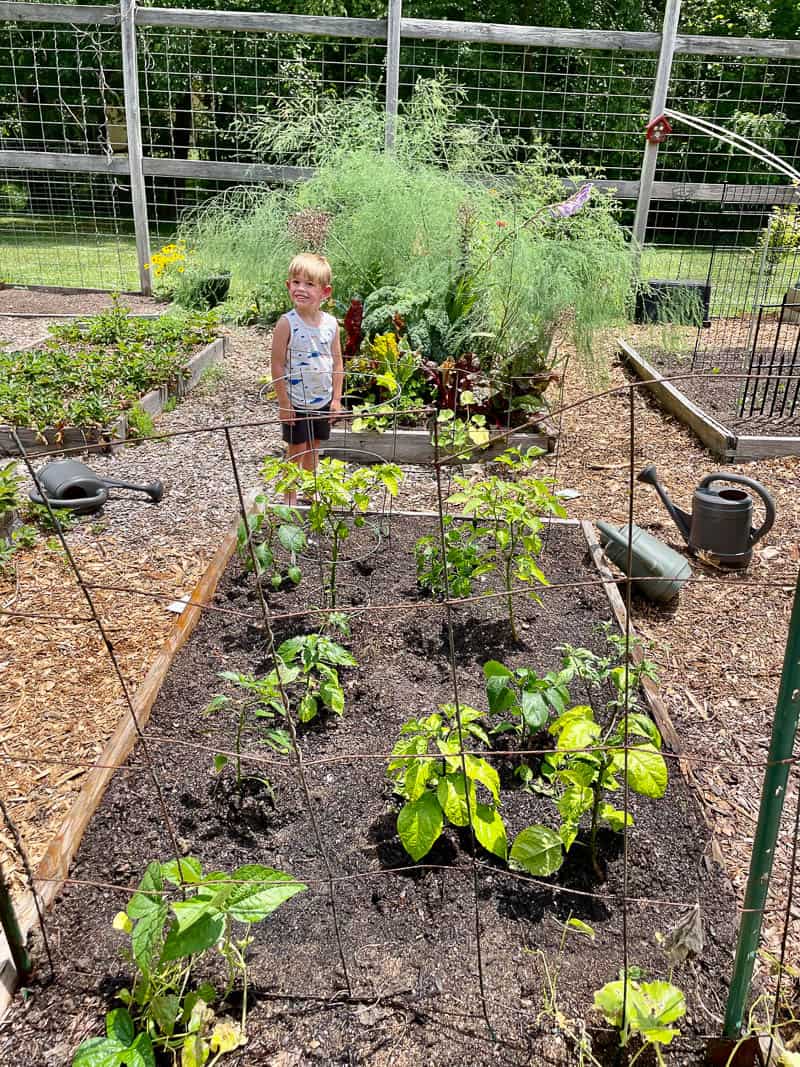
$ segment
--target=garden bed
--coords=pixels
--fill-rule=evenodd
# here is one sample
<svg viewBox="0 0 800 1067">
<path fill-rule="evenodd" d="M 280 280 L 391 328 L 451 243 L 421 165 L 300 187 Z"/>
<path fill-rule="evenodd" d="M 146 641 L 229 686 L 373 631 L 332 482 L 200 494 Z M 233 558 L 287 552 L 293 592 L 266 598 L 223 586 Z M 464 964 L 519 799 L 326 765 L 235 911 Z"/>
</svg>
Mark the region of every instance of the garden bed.
<svg viewBox="0 0 800 1067">
<path fill-rule="evenodd" d="M 780 456 L 800 455 L 800 419 L 797 415 L 778 418 L 738 416 L 738 400 L 744 383 L 741 378 L 711 376 L 709 371 L 691 374 L 691 361 L 661 352 L 646 358 L 629 343 L 619 340 L 620 349 L 626 362 L 664 409 L 693 430 L 710 451 L 723 460 L 731 462 Z"/>
<path fill-rule="evenodd" d="M 15 434 L 26 454 L 33 455 L 61 450 L 84 449 L 89 452 L 101 451 L 130 439 L 136 435 L 136 425 L 130 412 L 135 407 L 141 417 L 153 418 L 161 413 L 171 398 L 180 399 L 198 384 L 204 371 L 225 356 L 225 337 L 215 337 L 192 354 L 188 349 L 180 372 L 143 393 L 132 403 L 123 400 L 119 385 L 103 382 L 102 391 L 111 390 L 100 400 L 101 388 L 87 383 L 86 392 L 94 391 L 91 399 L 95 411 L 116 409 L 120 413 L 104 426 L 97 419 L 89 425 L 60 424 L 34 429 L 19 424 L 13 433 L 10 429 L 0 429 L 0 456 L 13 457 L 21 454 Z M 82 361 L 87 361 L 87 376 L 95 373 L 88 356 L 79 350 L 82 346 L 73 339 L 75 367 L 68 372 L 67 385 L 56 380 L 59 373 L 55 365 L 24 373 L 31 396 L 57 385 L 65 392 L 79 398 L 82 384 L 75 376 L 75 370 Z M 45 338 L 36 345 L 26 345 L 20 351 L 30 352 L 30 363 L 35 361 L 38 348 L 48 342 L 43 351 L 53 348 L 53 340 Z M 107 322 L 124 310 L 116 308 L 78 326 L 78 330 L 87 324 Z M 175 366 L 174 353 L 165 359 L 161 357 L 165 368 Z M 209 331 L 188 326 L 189 334 L 208 335 Z M 109 343 L 99 347 L 110 355 L 115 345 Z M 86 345 L 96 352 L 98 345 L 87 339 Z M 154 365 L 160 357 L 157 353 L 153 355 Z M 19 388 L 16 379 L 21 376 L 15 372 L 15 387 Z M 152 371 L 147 377 L 153 382 Z M 14 425 L 9 419 L 5 425 Z"/>
<path fill-rule="evenodd" d="M 429 464 L 434 461 L 436 449 L 431 442 L 431 434 L 429 430 L 399 429 L 388 429 L 384 432 L 372 431 L 355 432 L 348 428 L 334 427 L 325 449 L 339 459 L 355 462 L 376 461 L 393 462 L 404 464 Z M 514 432 L 501 436 L 501 431 L 492 432 L 499 440 L 484 449 L 473 448 L 467 458 L 468 462 L 482 461 L 492 458 L 509 447 L 515 447 L 526 453 L 531 448 L 538 448 L 546 452 L 553 452 L 557 438 L 555 433 L 549 431 L 536 433 Z M 446 443 L 442 441 L 442 450 L 446 450 Z"/>
<path fill-rule="evenodd" d="M 560 967 L 556 1006 L 577 1027 L 601 1022 L 590 1011 L 593 991 L 615 977 L 623 962 L 621 894 L 624 863 L 619 836 L 603 840 L 606 882 L 596 882 L 578 845 L 550 884 L 525 881 L 481 851 L 477 877 L 487 1009 L 498 1038 L 494 1046 L 483 1021 L 476 978 L 475 903 L 469 841 L 451 828 L 419 866 L 411 863 L 396 838 L 396 805 L 385 776 L 385 757 L 408 715 L 426 715 L 453 697 L 444 608 L 419 598 L 410 561 L 416 537 L 434 530 L 431 520 L 395 518 L 389 545 L 358 566 L 342 568 L 338 605 L 357 610 L 347 644 L 361 665 L 343 672 L 346 706 L 343 718 L 300 729 L 310 791 L 333 872 L 338 919 L 355 999 L 345 996 L 323 864 L 290 760 L 269 753 L 258 770 L 272 781 L 277 803 L 232 807 L 211 773 L 213 753 L 234 748 L 234 723 L 225 712 L 205 719 L 200 713 L 222 686 L 217 674 L 221 669 L 262 673 L 267 666 L 259 629 L 231 611 L 258 618 L 252 579 L 232 563 L 215 601 L 224 612 L 207 613 L 170 671 L 147 730 L 167 805 L 185 851 L 222 870 L 257 861 L 289 871 L 310 886 L 268 921 L 252 929 L 249 1046 L 226 1063 L 356 1062 L 383 1049 L 375 1062 L 460 1064 L 491 1056 L 498 1062 L 575 1062 L 575 1050 L 538 1015 L 545 1007 L 543 964 Z M 112 885 L 135 886 L 149 860 L 170 858 L 170 846 L 140 750 L 115 777 L 85 837 L 72 876 L 83 884 L 67 885 L 50 923 L 58 981 L 17 1008 L 0 1049 L 25 1049 L 27 1065 L 66 1064 L 79 1039 L 101 1031 L 107 997 L 124 981 L 125 967 L 116 961 L 120 938 L 109 923 L 128 897 Z M 707 936 L 701 966 L 681 968 L 673 976 L 690 1003 L 684 1033 L 708 1032 L 707 1006 L 717 1013 L 728 975 L 734 905 L 721 879 L 702 862 L 707 836 L 692 796 L 676 767 L 670 766 L 670 787 L 662 802 L 631 797 L 635 824 L 629 834 L 627 931 L 628 961 L 664 978 L 669 967 L 654 938 L 675 926 L 676 902 L 700 900 Z M 510 644 L 500 601 L 489 599 L 455 609 L 454 629 L 460 700 L 485 707 L 481 664 L 491 656 L 513 666 L 557 667 L 562 642 L 602 649 L 594 627 L 612 614 L 600 586 L 575 584 L 595 578 L 579 526 L 551 525 L 541 563 L 556 588 L 543 591 L 541 606 L 522 598 L 517 609 L 524 648 Z M 533 822 L 553 820 L 550 800 L 512 787 L 508 759 L 494 757 L 503 781 L 503 814 L 511 835 Z M 297 589 L 270 596 L 274 615 L 303 609 L 313 597 L 313 567 Z M 592 924 L 595 939 L 570 931 L 563 954 L 558 951 L 569 915 Z M 303 630 L 302 620 L 281 618 L 274 622 L 278 641 Z M 248 732 L 247 751 L 258 753 L 258 731 Z M 595 1034 L 598 1055 L 610 1038 Z"/>
</svg>

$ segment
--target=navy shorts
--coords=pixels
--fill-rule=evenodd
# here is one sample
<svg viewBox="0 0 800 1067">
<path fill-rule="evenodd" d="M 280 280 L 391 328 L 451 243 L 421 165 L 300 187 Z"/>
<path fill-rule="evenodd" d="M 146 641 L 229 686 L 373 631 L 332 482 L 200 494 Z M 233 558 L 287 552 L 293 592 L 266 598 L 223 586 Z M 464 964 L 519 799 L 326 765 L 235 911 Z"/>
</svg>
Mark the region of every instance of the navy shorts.
<svg viewBox="0 0 800 1067">
<path fill-rule="evenodd" d="M 331 421 L 329 417 L 330 409 L 330 402 L 326 405 L 316 410 L 296 410 L 296 420 L 292 423 L 282 423 L 282 438 L 284 442 L 291 444 L 309 443 L 313 440 L 327 441 L 330 437 Z"/>
</svg>

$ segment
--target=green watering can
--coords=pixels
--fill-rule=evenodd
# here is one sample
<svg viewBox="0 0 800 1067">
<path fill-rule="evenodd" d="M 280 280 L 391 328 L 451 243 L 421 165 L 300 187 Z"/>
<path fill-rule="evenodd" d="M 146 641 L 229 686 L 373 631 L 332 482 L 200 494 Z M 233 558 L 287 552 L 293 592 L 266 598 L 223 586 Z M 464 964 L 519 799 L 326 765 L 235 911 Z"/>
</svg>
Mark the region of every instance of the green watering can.
<svg viewBox="0 0 800 1067">
<path fill-rule="evenodd" d="M 632 525 L 631 574 L 635 588 L 651 600 L 659 602 L 667 602 L 675 598 L 692 573 L 689 563 L 683 556 L 637 526 Z M 628 552 L 628 525 L 619 527 L 600 521 L 596 523 L 606 556 L 627 574 Z"/>
</svg>

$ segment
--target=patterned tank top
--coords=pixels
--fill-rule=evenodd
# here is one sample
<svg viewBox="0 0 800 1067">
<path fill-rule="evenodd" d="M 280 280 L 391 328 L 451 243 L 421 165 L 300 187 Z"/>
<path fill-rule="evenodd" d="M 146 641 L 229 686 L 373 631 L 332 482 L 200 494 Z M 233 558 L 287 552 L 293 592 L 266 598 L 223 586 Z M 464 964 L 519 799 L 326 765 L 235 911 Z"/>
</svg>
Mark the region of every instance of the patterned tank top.
<svg viewBox="0 0 800 1067">
<path fill-rule="evenodd" d="M 334 316 L 323 311 L 319 327 L 313 327 L 307 324 L 293 308 L 285 317 L 289 322 L 290 334 L 287 348 L 286 375 L 289 398 L 293 407 L 298 410 L 319 409 L 331 402 L 333 390 L 333 344 L 339 326 Z"/>
</svg>

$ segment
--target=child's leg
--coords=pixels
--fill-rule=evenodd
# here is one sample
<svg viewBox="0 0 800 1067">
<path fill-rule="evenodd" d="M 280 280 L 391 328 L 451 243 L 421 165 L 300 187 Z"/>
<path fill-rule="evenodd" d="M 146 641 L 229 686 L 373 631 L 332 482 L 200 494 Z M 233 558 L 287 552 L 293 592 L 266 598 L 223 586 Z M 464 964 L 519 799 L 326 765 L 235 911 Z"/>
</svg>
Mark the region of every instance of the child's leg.
<svg viewBox="0 0 800 1067">
<path fill-rule="evenodd" d="M 305 466 L 304 458 L 309 446 L 306 442 L 290 443 L 287 443 L 286 458 L 288 461 L 293 462 L 301 468 Z M 284 502 L 289 506 L 295 506 L 297 503 L 297 490 L 293 488 L 286 491 L 284 498 Z"/>
</svg>

